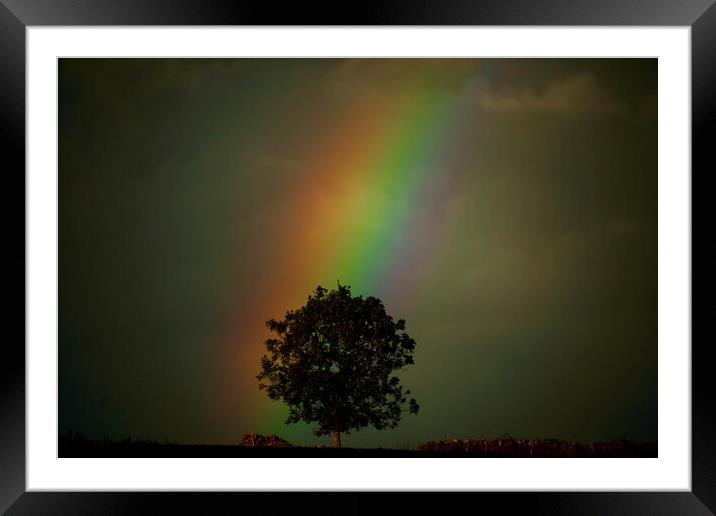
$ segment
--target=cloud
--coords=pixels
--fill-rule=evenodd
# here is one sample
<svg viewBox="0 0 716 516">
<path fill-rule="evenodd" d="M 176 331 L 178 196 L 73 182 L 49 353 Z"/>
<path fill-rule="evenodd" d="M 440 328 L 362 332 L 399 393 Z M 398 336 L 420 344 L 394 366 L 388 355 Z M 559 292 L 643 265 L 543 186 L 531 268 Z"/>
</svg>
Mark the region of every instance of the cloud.
<svg viewBox="0 0 716 516">
<path fill-rule="evenodd" d="M 376 59 L 349 58 L 337 60 L 324 76 L 324 82 L 328 93 L 339 98 L 373 98 L 377 96 L 383 98 L 392 95 L 404 95 L 416 88 L 424 87 L 448 93 L 455 93 L 481 65 L 481 61 L 474 59 L 427 59 L 404 58 Z"/>
<path fill-rule="evenodd" d="M 324 79 L 328 92 L 338 98 L 352 98 L 377 95 L 392 91 L 406 81 L 406 77 L 415 72 L 415 66 L 408 61 L 402 60 L 347 59 L 337 61 L 327 72 Z"/>
<path fill-rule="evenodd" d="M 530 87 L 517 90 L 496 93 L 487 89 L 483 90 L 480 97 L 480 104 L 482 108 L 493 112 L 514 113 L 520 112 L 549 113 L 572 115 L 590 113 L 613 114 L 623 114 L 626 110 L 625 105 L 613 97 L 600 87 L 593 75 L 585 74 L 578 74 L 566 78 L 557 80 L 548 85 L 543 91 L 537 91 Z"/>
</svg>

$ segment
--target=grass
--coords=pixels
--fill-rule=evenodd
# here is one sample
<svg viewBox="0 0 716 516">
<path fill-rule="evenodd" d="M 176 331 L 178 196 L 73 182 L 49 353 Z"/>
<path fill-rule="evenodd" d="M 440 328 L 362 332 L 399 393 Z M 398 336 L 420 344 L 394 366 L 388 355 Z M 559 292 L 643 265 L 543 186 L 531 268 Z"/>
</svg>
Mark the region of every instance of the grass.
<svg viewBox="0 0 716 516">
<path fill-rule="evenodd" d="M 91 440 L 79 434 L 71 433 L 59 437 L 59 457 L 119 457 L 142 458 L 183 457 L 205 457 L 209 458 L 230 457 L 276 457 L 280 458 L 299 457 L 576 457 L 657 457 L 657 443 L 636 443 L 622 439 L 617 441 L 592 443 L 577 443 L 553 439 L 537 440 L 516 439 L 511 437 L 503 437 L 495 439 L 452 439 L 425 443 L 412 450 L 407 443 L 396 443 L 396 448 L 347 448 L 307 447 L 286 445 L 266 446 L 252 446 L 213 444 L 181 444 L 168 442 L 160 443 L 145 439 L 138 440 L 127 438 L 119 441 L 103 440 Z"/>
</svg>

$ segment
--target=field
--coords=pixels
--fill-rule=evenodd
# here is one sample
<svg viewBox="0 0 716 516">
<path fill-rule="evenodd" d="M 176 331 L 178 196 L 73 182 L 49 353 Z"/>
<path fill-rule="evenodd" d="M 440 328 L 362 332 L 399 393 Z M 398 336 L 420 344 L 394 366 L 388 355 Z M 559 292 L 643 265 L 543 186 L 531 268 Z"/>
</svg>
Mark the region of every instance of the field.
<svg viewBox="0 0 716 516">
<path fill-rule="evenodd" d="M 294 446 L 274 436 L 265 437 L 248 434 L 239 445 L 160 443 L 148 440 L 99 441 L 87 439 L 77 434 L 62 436 L 59 440 L 59 457 L 150 457 L 154 458 L 169 457 L 381 457 L 576 457 L 657 457 L 657 445 L 653 443 L 636 443 L 625 440 L 593 443 L 576 443 L 552 439 L 540 440 L 517 439 L 510 437 L 476 440 L 472 439 L 437 441 L 432 441 L 409 450 L 382 448 L 346 448 L 308 447 Z"/>
</svg>

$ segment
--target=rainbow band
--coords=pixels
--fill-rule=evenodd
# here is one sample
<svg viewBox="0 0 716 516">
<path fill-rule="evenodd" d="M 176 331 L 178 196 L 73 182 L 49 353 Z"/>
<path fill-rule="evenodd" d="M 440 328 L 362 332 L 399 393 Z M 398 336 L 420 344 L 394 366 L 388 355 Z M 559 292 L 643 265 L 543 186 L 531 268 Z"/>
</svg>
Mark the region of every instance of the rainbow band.
<svg viewBox="0 0 716 516">
<path fill-rule="evenodd" d="M 438 190 L 443 179 L 439 159 L 455 128 L 458 118 L 456 97 L 433 87 L 427 77 L 419 78 L 411 77 L 406 83 L 400 101 L 392 104 L 387 99 L 358 106 L 338 124 L 332 140 L 324 145 L 318 159 L 299 173 L 309 178 L 304 191 L 297 193 L 295 203 L 286 209 L 285 246 L 276 250 L 276 261 L 268 268 L 271 272 L 261 295 L 253 300 L 251 313 L 241 315 L 231 341 L 229 356 L 221 358 L 233 368 L 231 389 L 241 389 L 243 419 L 253 420 L 258 415 L 262 427 L 245 431 L 282 432 L 287 410 L 258 390 L 255 378 L 268 334 L 264 324 L 268 318 L 281 318 L 286 310 L 298 308 L 318 284 L 331 289 L 338 281 L 351 286 L 354 294 L 375 295 L 384 300 L 400 291 L 400 295 L 410 296 L 410 285 L 397 285 L 391 280 L 406 262 L 427 261 L 425 253 L 415 256 L 412 242 L 421 237 L 420 212 L 425 200 Z"/>
</svg>

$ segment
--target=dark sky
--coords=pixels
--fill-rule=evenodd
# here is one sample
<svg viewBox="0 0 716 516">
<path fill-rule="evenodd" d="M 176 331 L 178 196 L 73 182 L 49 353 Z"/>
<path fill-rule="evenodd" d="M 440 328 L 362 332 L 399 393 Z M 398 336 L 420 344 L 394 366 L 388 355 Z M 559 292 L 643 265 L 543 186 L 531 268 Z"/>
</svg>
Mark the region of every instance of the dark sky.
<svg viewBox="0 0 716 516">
<path fill-rule="evenodd" d="M 414 445 L 431 439 L 493 437 L 508 433 L 516 437 L 588 440 L 657 440 L 657 60 L 630 59 L 215 59 L 60 59 L 59 70 L 59 431 L 74 429 L 94 438 L 129 436 L 186 442 L 237 442 L 247 432 L 275 433 L 298 443 L 319 443 L 306 425 L 283 425 L 287 410 L 255 387 L 266 321 L 302 304 L 316 285 L 334 286 L 337 279 L 352 285 L 355 293 L 380 297 L 393 317 L 407 319 L 407 331 L 417 342 L 414 364 L 399 375 L 421 405 L 419 416 L 407 416 L 395 431 L 364 430 L 343 439 L 347 446 Z"/>
</svg>

